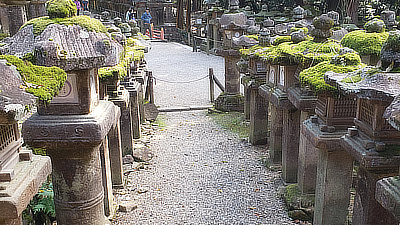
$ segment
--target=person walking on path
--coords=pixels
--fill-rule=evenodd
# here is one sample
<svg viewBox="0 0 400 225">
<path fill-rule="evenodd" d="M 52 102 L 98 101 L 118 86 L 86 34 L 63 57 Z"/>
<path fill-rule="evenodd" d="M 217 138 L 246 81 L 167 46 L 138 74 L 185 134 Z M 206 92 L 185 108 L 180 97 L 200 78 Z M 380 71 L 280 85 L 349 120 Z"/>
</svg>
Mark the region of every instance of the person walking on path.
<svg viewBox="0 0 400 225">
<path fill-rule="evenodd" d="M 149 11 L 149 9 L 148 10 L 147 8 L 141 17 L 142 21 L 143 19 L 144 25 L 144 33 L 146 33 L 146 29 L 149 29 L 150 34 L 150 38 L 152 38 L 152 32 L 151 28 L 150 24 L 151 26 L 151 21 L 152 17 Z"/>
<path fill-rule="evenodd" d="M 125 22 L 134 21 L 135 21 L 134 11 L 133 7 L 129 7 L 131 8 L 127 11 L 125 20 L 127 21 Z"/>
<path fill-rule="evenodd" d="M 82 2 L 83 6 L 83 10 L 85 11 L 89 11 L 88 6 L 89 3 L 88 0 L 83 0 Z"/>
<path fill-rule="evenodd" d="M 77 15 L 79 16 L 81 8 L 81 5 L 79 0 L 75 0 L 74 3 L 76 4 L 77 10 Z"/>
</svg>

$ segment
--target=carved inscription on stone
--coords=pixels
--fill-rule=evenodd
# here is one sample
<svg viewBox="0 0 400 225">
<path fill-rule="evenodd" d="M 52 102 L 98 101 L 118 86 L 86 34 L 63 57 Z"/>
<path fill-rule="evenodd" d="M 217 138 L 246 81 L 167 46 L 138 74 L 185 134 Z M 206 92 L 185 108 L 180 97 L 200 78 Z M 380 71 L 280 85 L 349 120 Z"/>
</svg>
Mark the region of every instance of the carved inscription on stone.
<svg viewBox="0 0 400 225">
<path fill-rule="evenodd" d="M 77 79 L 76 74 L 67 74 L 67 79 L 65 82 L 63 87 L 60 91 L 57 97 L 53 98 L 54 99 L 50 102 L 53 103 L 79 103 L 77 88 Z"/>
<path fill-rule="evenodd" d="M 285 84 L 285 67 L 283 66 L 279 66 L 280 71 L 279 76 L 280 74 L 279 82 L 283 87 Z"/>
<path fill-rule="evenodd" d="M 275 68 L 271 66 L 270 68 L 269 79 L 270 82 L 273 83 L 275 82 Z"/>
</svg>

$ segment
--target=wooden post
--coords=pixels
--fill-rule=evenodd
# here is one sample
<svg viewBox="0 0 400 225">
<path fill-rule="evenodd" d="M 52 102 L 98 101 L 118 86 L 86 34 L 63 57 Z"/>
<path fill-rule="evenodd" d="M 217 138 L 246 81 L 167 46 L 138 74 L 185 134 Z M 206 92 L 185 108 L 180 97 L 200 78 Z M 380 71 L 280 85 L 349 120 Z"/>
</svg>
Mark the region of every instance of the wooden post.
<svg viewBox="0 0 400 225">
<path fill-rule="evenodd" d="M 214 81 L 213 68 L 209 68 L 209 72 L 210 88 L 210 100 L 213 104 L 214 100 Z"/>
<path fill-rule="evenodd" d="M 149 82 L 149 103 L 154 103 L 154 99 L 153 84 L 153 80 L 152 71 L 149 71 L 149 78 L 148 76 Z"/>
</svg>

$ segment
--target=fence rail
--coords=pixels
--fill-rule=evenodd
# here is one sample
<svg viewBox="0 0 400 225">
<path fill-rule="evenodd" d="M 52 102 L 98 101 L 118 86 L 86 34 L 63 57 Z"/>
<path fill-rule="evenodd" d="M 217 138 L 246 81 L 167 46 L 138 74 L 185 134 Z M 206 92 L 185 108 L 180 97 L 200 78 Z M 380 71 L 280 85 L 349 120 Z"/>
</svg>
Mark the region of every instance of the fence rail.
<svg viewBox="0 0 400 225">
<path fill-rule="evenodd" d="M 210 89 L 210 101 L 213 102 L 214 102 L 214 87 L 216 83 L 217 87 L 222 91 L 220 92 L 225 92 L 225 89 L 221 82 L 214 76 L 213 68 L 209 68 L 209 73 Z"/>
</svg>

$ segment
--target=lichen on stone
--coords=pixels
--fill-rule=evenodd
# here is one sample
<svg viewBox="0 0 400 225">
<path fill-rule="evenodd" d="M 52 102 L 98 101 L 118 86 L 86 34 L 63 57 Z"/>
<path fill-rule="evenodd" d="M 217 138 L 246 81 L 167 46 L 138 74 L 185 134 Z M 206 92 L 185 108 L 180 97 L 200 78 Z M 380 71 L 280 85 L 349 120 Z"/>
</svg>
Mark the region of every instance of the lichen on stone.
<svg viewBox="0 0 400 225">
<path fill-rule="evenodd" d="M 66 72 L 58 67 L 49 67 L 37 66 L 28 61 L 24 61 L 15 56 L 11 55 L 0 55 L 0 59 L 4 59 L 8 62 L 7 65 L 14 65 L 21 76 L 26 86 L 25 88 L 26 92 L 33 94 L 41 100 L 45 102 L 49 102 L 53 97 L 57 95 L 59 91 L 63 86 L 65 82 L 66 78 Z"/>
<path fill-rule="evenodd" d="M 347 47 L 353 49 L 359 53 L 361 55 L 371 55 L 380 56 L 380 52 L 383 44 L 385 42 L 389 35 L 387 32 L 377 33 L 368 33 L 363 30 L 359 30 L 361 31 L 353 31 L 345 35 L 341 41 L 341 44 L 345 47 Z"/>
</svg>

